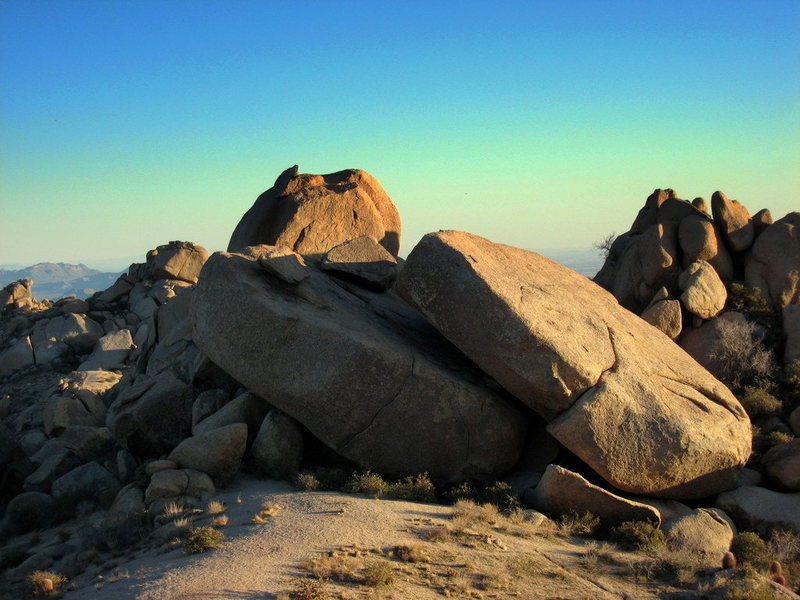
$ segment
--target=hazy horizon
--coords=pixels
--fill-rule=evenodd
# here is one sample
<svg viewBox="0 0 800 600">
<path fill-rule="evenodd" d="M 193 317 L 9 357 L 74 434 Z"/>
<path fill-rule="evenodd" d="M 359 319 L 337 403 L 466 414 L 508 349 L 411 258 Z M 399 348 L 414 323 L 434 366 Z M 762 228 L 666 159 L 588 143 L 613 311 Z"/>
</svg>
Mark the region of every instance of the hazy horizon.
<svg viewBox="0 0 800 600">
<path fill-rule="evenodd" d="M 654 187 L 671 187 L 687 200 L 722 190 L 755 212 L 767 206 L 777 219 L 796 207 L 800 178 L 800 2 L 581 2 L 439 3 L 283 2 L 27 2 L 11 0 L 0 5 L 0 263 L 86 262 L 88 256 L 127 257 L 172 240 L 192 240 L 210 249 L 224 248 L 239 218 L 284 169 L 298 163 L 302 172 L 321 173 L 360 167 L 378 178 L 396 204 L 403 220 L 402 255 L 427 232 L 443 229 L 466 230 L 499 242 L 526 248 L 580 248 L 627 228 Z"/>
</svg>

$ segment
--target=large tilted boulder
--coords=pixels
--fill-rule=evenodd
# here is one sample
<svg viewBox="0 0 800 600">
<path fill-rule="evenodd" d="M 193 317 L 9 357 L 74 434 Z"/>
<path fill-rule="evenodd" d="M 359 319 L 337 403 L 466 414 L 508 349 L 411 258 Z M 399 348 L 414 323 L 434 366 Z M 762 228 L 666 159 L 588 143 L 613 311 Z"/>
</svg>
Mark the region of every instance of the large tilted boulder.
<svg viewBox="0 0 800 600">
<path fill-rule="evenodd" d="M 447 231 L 426 235 L 410 254 L 394 288 L 453 343 L 520 400 L 551 421 L 547 429 L 559 441 L 620 490 L 654 496 L 684 498 L 707 496 L 727 488 L 750 455 L 750 422 L 745 412 L 731 392 L 663 334 L 620 306 L 612 296 L 577 273 L 537 254 L 498 244 L 468 233 Z"/>
<path fill-rule="evenodd" d="M 745 261 L 745 278 L 748 286 L 760 288 L 763 296 L 778 310 L 790 304 L 800 304 L 800 212 L 792 212 L 765 228 L 756 240 Z"/>
<path fill-rule="evenodd" d="M 601 519 L 606 526 L 612 526 L 628 521 L 648 521 L 657 526 L 661 524 L 661 517 L 658 510 L 648 505 L 624 498 L 591 483 L 580 475 L 562 467 L 550 464 L 533 492 L 526 495 L 526 502 L 531 504 L 536 508 L 549 514 L 558 515 L 590 512 Z"/>
<path fill-rule="evenodd" d="M 259 196 L 255 203 L 244 215 L 234 231 L 228 246 L 229 251 L 260 244 L 285 246 L 301 254 L 322 254 L 341 243 L 366 234 L 376 240 L 394 256 L 398 255 L 401 232 L 401 221 L 396 207 L 378 182 L 369 174 L 360 170 L 347 170 L 325 175 L 299 174 L 296 166 L 283 172 L 272 187 Z"/>
<path fill-rule="evenodd" d="M 243 254 L 215 253 L 207 262 L 200 277 L 193 306 L 193 338 L 202 352 L 249 390 L 307 427 L 319 439 L 347 459 L 390 476 L 427 472 L 439 481 L 467 477 L 495 477 L 511 467 L 522 450 L 526 420 L 503 391 L 491 387 L 492 383 L 416 313 L 391 293 L 378 293 L 332 278 L 314 266 L 307 266 L 308 278 L 293 286 L 260 267 L 257 257 L 266 249 L 255 247 Z"/>
<path fill-rule="evenodd" d="M 726 287 L 713 267 L 708 262 L 700 260 L 690 264 L 681 274 L 679 278 L 679 285 L 683 292 L 680 298 L 687 310 L 702 319 L 710 319 L 718 315 L 724 307 L 727 300 L 727 292 Z"/>
</svg>

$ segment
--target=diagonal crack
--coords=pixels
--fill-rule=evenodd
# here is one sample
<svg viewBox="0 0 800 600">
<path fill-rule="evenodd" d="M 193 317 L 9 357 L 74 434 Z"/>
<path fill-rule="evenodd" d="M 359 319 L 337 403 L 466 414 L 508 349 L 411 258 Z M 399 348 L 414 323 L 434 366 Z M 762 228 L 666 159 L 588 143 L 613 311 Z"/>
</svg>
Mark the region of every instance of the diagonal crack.
<svg viewBox="0 0 800 600">
<path fill-rule="evenodd" d="M 337 446 L 337 451 L 342 451 L 354 441 L 358 437 L 371 428 L 383 411 L 394 403 L 398 399 L 405 389 L 408 383 L 414 375 L 415 363 L 416 362 L 414 353 L 412 351 L 411 356 L 411 365 L 408 373 L 397 391 L 391 399 L 378 409 L 365 427 L 355 433 L 345 442 Z"/>
</svg>

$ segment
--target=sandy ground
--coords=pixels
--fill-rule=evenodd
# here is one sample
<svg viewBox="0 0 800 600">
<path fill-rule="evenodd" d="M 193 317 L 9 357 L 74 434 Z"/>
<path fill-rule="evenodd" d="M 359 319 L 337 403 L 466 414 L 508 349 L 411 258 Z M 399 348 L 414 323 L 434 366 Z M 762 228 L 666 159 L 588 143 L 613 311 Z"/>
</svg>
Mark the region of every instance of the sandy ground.
<svg viewBox="0 0 800 600">
<path fill-rule="evenodd" d="M 178 547 L 161 554 L 150 554 L 118 566 L 114 571 L 123 575 L 120 579 L 112 576 L 74 581 L 84 587 L 67 593 L 65 599 L 142 600 L 265 599 L 293 589 L 308 573 L 298 566 L 305 561 L 344 546 L 387 550 L 399 544 L 424 545 L 436 558 L 423 566 L 391 562 L 400 577 L 390 588 L 377 589 L 355 584 L 332 584 L 330 598 L 409 598 L 420 599 L 450 597 L 479 598 L 547 598 L 560 599 L 651 598 L 661 597 L 657 585 L 627 581 L 605 570 L 586 572 L 578 567 L 588 541 L 499 534 L 438 543 L 424 540 L 424 533 L 449 522 L 453 507 L 380 499 L 330 492 L 295 492 L 285 483 L 244 478 L 214 498 L 226 503 L 230 523 L 224 530 L 226 537 L 223 547 L 200 555 L 187 555 Z M 264 525 L 249 523 L 264 501 L 277 503 L 282 509 Z M 521 589 L 514 570 L 507 566 L 524 557 L 525 583 Z M 442 584 L 450 576 L 462 584 Z M 207 525 L 208 516 L 194 525 Z M 470 578 L 460 576 L 459 569 Z"/>
</svg>

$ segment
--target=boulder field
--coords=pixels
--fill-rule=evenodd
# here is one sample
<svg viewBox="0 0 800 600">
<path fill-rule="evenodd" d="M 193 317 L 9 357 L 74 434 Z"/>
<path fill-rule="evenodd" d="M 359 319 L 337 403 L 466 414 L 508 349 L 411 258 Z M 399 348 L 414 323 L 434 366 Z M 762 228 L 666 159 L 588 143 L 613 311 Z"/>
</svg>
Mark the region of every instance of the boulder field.
<svg viewBox="0 0 800 600">
<path fill-rule="evenodd" d="M 333 466 L 345 472 L 370 469 L 393 479 L 428 472 L 440 492 L 465 480 L 478 488 L 501 478 L 518 500 L 554 515 L 579 510 L 596 511 L 608 524 L 637 519 L 659 524 L 671 538 L 699 547 L 712 534 L 716 554 L 728 547 L 736 526 L 766 531 L 777 525 L 800 532 L 798 481 L 800 413 L 790 367 L 800 356 L 798 212 L 774 221 L 766 209 L 751 217 L 744 206 L 716 192 L 708 206 L 700 197 L 688 203 L 671 190 L 654 191 L 628 231 L 617 238 L 594 282 L 542 256 L 459 231 L 426 234 L 405 260 L 398 258 L 401 229 L 399 212 L 378 182 L 363 170 L 348 170 L 325 175 L 303 174 L 288 168 L 242 217 L 225 252 L 211 253 L 191 242 L 174 241 L 155 248 L 104 291 L 89 298 L 36 302 L 30 280 L 13 283 L 0 292 L 0 510 L 6 510 L 0 533 L 18 534 L 11 523 L 24 505 L 44 507 L 31 527 L 50 525 L 49 506 L 110 501 L 109 514 L 158 513 L 173 502 L 199 506 L 244 469 L 259 476 L 292 478 L 301 470 Z M 760 414 L 744 412 L 755 410 L 717 378 L 731 359 L 721 351 L 734 330 L 753 344 L 770 336 L 785 361 L 785 380 L 762 379 Z M 760 289 L 764 302 L 756 307 L 742 300 L 741 281 Z M 788 399 L 779 409 L 762 394 L 770 390 Z"/>
</svg>

